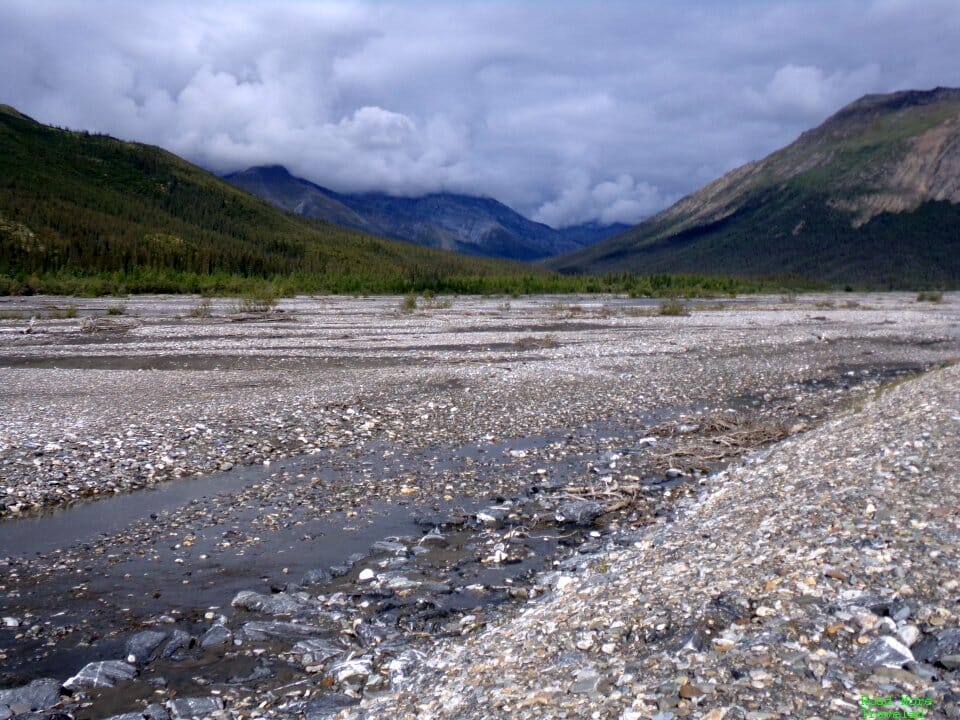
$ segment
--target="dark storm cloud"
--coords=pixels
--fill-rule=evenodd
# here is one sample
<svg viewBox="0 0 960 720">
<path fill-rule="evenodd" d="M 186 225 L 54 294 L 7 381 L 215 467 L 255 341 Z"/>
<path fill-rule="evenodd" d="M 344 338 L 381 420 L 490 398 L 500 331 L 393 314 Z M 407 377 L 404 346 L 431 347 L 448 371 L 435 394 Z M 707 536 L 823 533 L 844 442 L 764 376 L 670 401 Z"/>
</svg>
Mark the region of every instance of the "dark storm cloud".
<svg viewBox="0 0 960 720">
<path fill-rule="evenodd" d="M 557 227 L 587 220 L 634 222 L 734 167 L 776 149 L 863 93 L 959 84 L 954 57 L 960 42 L 960 6 L 954 1 L 786 2 L 402 2 L 55 2 L 7 0 L 0 5 L 0 99 L 43 121 L 156 143 L 220 173 L 263 163 L 284 163 L 295 173 L 340 190 L 384 190 L 405 195 L 440 190 L 490 195 Z"/>
</svg>

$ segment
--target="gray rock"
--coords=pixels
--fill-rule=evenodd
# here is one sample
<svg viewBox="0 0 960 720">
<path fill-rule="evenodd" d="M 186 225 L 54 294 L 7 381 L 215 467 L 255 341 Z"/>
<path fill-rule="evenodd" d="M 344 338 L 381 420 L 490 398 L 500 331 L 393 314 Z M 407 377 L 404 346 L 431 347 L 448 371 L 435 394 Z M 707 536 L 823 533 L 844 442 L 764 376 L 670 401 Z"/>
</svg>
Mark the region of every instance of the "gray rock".
<svg viewBox="0 0 960 720">
<path fill-rule="evenodd" d="M 357 704 L 359 700 L 348 695 L 336 693 L 324 694 L 321 698 L 306 703 L 302 710 L 305 720 L 331 720 L 337 716 L 342 709 Z"/>
<path fill-rule="evenodd" d="M 424 514 L 413 517 L 413 522 L 422 527 L 441 529 L 452 529 L 459 528 L 465 525 L 468 518 L 460 514 L 446 514 L 436 513 L 434 514 Z"/>
<path fill-rule="evenodd" d="M 289 653 L 298 658 L 300 663 L 305 667 L 322 665 L 344 653 L 344 649 L 326 640 L 319 638 L 310 638 L 296 643 Z"/>
<path fill-rule="evenodd" d="M 138 712 L 132 712 L 130 713 L 125 713 L 118 715 L 111 716 L 105 720 L 144 720 L 144 716 Z"/>
<path fill-rule="evenodd" d="M 507 518 L 510 511 L 510 507 L 500 506 L 490 506 L 480 511 L 476 514 L 476 518 L 479 523 L 486 525 L 501 526 Z"/>
<path fill-rule="evenodd" d="M 144 708 L 141 714 L 144 720 L 169 720 L 169 714 L 165 707 L 158 703 L 153 703 Z"/>
<path fill-rule="evenodd" d="M 391 683 L 398 684 L 407 677 L 411 676 L 416 669 L 424 665 L 427 659 L 427 655 L 422 651 L 414 649 L 406 649 L 394 658 L 389 661 L 386 666 Z"/>
<path fill-rule="evenodd" d="M 381 643 L 386 639 L 396 634 L 388 628 L 381 626 L 375 626 L 365 622 L 359 624 L 354 627 L 354 634 L 362 647 L 367 648 L 375 647 Z"/>
<path fill-rule="evenodd" d="M 205 633 L 200 642 L 202 648 L 206 649 L 221 646 L 229 643 L 232 638 L 232 633 L 227 627 L 219 623 L 215 624 Z"/>
<path fill-rule="evenodd" d="M 318 584 L 322 584 L 328 582 L 332 579 L 330 573 L 322 569 L 313 569 L 305 573 L 301 579 L 300 584 L 306 586 Z"/>
<path fill-rule="evenodd" d="M 943 656 L 960 654 L 960 628 L 950 628 L 939 632 L 934 635 L 927 635 L 912 647 L 914 655 L 919 662 L 934 663 L 939 663 Z"/>
<path fill-rule="evenodd" d="M 269 679 L 276 676 L 276 672 L 270 664 L 262 660 L 252 671 L 245 675 L 236 675 L 231 677 L 228 681 L 229 684 L 242 684 L 255 682 L 259 680 Z"/>
<path fill-rule="evenodd" d="M 241 591 L 234 598 L 231 603 L 233 607 L 254 612 L 261 612 L 273 615 L 289 615 L 294 614 L 304 609 L 304 605 L 286 593 L 281 593 L 266 595 L 251 591 Z"/>
<path fill-rule="evenodd" d="M 948 655 L 944 655 L 940 657 L 939 662 L 945 669 L 954 670 L 960 668 L 960 654 L 952 654 Z"/>
<path fill-rule="evenodd" d="M 13 706 L 22 707 L 29 711 L 35 711 L 44 710 L 53 706 L 60 700 L 60 683 L 56 680 L 44 678 L 35 680 L 25 686 L 0 691 L 0 708 Z"/>
<path fill-rule="evenodd" d="M 199 697 L 195 698 L 183 698 L 167 701 L 167 707 L 173 720 L 185 720 L 189 718 L 204 718 L 215 712 L 223 709 L 224 705 L 223 700 L 217 697 Z"/>
<path fill-rule="evenodd" d="M 341 577 L 349 573 L 353 565 L 352 563 L 343 563 L 330 566 L 329 571 L 330 576 L 333 578 Z"/>
<path fill-rule="evenodd" d="M 593 667 L 589 667 L 580 670 L 576 673 L 575 678 L 569 688 L 569 692 L 575 694 L 588 694 L 596 692 L 598 684 L 602 677 L 598 671 Z"/>
<path fill-rule="evenodd" d="M 562 503 L 558 508 L 556 512 L 556 518 L 557 522 L 582 526 L 589 526 L 603 513 L 604 507 L 600 502 L 575 500 Z"/>
<path fill-rule="evenodd" d="M 449 545 L 449 541 L 440 532 L 431 531 L 419 540 L 419 545 L 426 547 L 446 547 Z"/>
<path fill-rule="evenodd" d="M 189 648 L 192 641 L 191 636 L 186 632 L 179 629 L 175 629 L 170 634 L 169 639 L 159 655 L 165 659 L 170 658 L 181 649 Z"/>
<path fill-rule="evenodd" d="M 407 554 L 407 547 L 401 543 L 387 540 L 381 540 L 372 544 L 370 548 L 370 554 L 382 554 L 403 555 Z"/>
<path fill-rule="evenodd" d="M 271 621 L 252 621 L 243 625 L 239 634 L 243 639 L 255 642 L 298 639 L 308 637 L 322 636 L 328 633 L 322 628 L 311 625 L 295 623 Z"/>
<path fill-rule="evenodd" d="M 366 656 L 362 656 L 357 658 L 346 659 L 333 663 L 327 671 L 327 677 L 338 683 L 357 684 L 363 684 L 372 672 L 372 659 Z"/>
<path fill-rule="evenodd" d="M 856 662 L 868 670 L 878 666 L 895 667 L 899 668 L 907 663 L 915 660 L 913 653 L 897 639 L 889 636 L 884 636 L 875 639 L 866 645 L 857 655 Z"/>
<path fill-rule="evenodd" d="M 136 677 L 137 673 L 136 667 L 125 662 L 115 661 L 90 662 L 77 674 L 68 679 L 62 686 L 67 689 L 86 688 L 114 687 L 117 682 L 131 680 Z"/>
<path fill-rule="evenodd" d="M 125 652 L 128 661 L 141 665 L 145 664 L 155 658 L 160 645 L 168 636 L 168 632 L 153 630 L 146 630 L 136 634 L 129 638 L 125 646 Z"/>
</svg>

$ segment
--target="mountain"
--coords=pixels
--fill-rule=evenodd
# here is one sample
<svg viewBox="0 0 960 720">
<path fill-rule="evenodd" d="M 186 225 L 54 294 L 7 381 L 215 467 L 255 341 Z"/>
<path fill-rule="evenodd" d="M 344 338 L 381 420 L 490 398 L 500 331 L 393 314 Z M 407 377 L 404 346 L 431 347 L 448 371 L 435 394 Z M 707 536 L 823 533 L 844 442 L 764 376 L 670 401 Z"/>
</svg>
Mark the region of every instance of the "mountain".
<svg viewBox="0 0 960 720">
<path fill-rule="evenodd" d="M 518 260 L 533 260 L 579 249 L 621 230 L 627 226 L 582 225 L 559 230 L 531 221 L 494 199 L 446 193 L 439 193 L 418 197 L 398 197 L 380 193 L 341 194 L 292 175 L 281 165 L 252 168 L 224 176 L 225 180 L 289 211 L 341 225 L 430 247 L 440 248 L 470 255 L 507 258 Z"/>
<path fill-rule="evenodd" d="M 40 276 L 103 277 L 111 273 L 124 275 L 124 287 L 161 290 L 205 288 L 224 289 L 209 278 L 218 276 L 299 279 L 301 289 L 317 289 L 397 291 L 451 277 L 527 276 L 544 274 L 522 265 L 461 256 L 373 236 L 285 212 L 160 148 L 82 132 L 74 132 L 42 125 L 8 106 L 0 106 L 0 277 L 0 293 L 18 285 L 30 289 Z"/>
<path fill-rule="evenodd" d="M 546 265 L 565 272 L 715 272 L 754 277 L 793 274 L 831 283 L 896 288 L 930 285 L 958 286 L 960 276 L 960 89 L 937 88 L 931 91 L 908 91 L 862 97 L 789 145 L 763 159 L 738 168 L 635 227 L 584 250 L 549 260 Z"/>
</svg>

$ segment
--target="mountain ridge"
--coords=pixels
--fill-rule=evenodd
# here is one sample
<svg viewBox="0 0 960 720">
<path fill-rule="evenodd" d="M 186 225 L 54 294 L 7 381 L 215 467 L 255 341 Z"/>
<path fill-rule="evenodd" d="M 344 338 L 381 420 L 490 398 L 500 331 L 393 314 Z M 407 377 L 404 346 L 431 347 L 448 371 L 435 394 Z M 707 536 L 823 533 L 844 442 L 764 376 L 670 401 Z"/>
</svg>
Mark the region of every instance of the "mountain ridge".
<svg viewBox="0 0 960 720">
<path fill-rule="evenodd" d="M 383 236 L 471 255 L 529 261 L 579 249 L 628 227 L 624 225 L 602 226 L 592 223 L 559 230 L 528 219 L 494 198 L 441 192 L 412 197 L 395 196 L 384 193 L 340 193 L 292 174 L 282 165 L 254 166 L 225 176 L 224 179 L 289 211 Z"/>
<path fill-rule="evenodd" d="M 41 277 L 73 278 L 62 285 L 64 291 L 96 292 L 106 275 L 114 274 L 116 287 L 133 287 L 140 291 L 216 291 L 233 277 L 298 283 L 299 290 L 372 291 L 404 291 L 413 286 L 439 284 L 447 278 L 542 275 L 545 271 L 501 261 L 465 257 L 382 238 L 285 212 L 161 148 L 86 132 L 66 130 L 41 124 L 9 106 L 1 106 L 0 117 L 0 292 L 33 291 Z M 86 286 L 81 278 L 100 277 Z"/>
<path fill-rule="evenodd" d="M 960 284 L 960 263 L 953 256 L 960 253 L 960 89 L 938 88 L 928 91 L 911 91 L 865 96 L 839 110 L 820 125 L 800 135 L 797 140 L 763 158 L 744 165 L 711 182 L 650 219 L 592 247 L 548 261 L 544 265 L 566 272 L 603 272 L 614 270 L 657 272 L 726 272 L 750 276 L 797 273 L 828 282 L 862 281 L 875 286 L 893 287 L 919 283 Z"/>
</svg>

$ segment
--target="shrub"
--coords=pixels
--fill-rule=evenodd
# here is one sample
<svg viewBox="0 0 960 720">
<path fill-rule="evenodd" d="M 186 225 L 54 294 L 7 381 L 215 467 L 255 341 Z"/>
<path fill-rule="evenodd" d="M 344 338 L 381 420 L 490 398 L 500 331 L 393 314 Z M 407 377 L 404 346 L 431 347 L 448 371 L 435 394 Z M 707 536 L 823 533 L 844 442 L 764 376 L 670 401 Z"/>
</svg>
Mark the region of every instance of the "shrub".
<svg viewBox="0 0 960 720">
<path fill-rule="evenodd" d="M 253 289 L 238 298 L 237 308 L 238 312 L 245 313 L 256 313 L 260 314 L 270 312 L 277 304 L 279 300 L 279 293 L 273 286 L 262 286 Z"/>
<path fill-rule="evenodd" d="M 686 305 L 685 305 L 675 298 L 670 298 L 661 302 L 659 309 L 659 314 L 662 316 L 684 316 L 689 315 L 689 311 Z"/>
<path fill-rule="evenodd" d="M 918 293 L 916 300 L 918 302 L 923 302 L 940 303 L 943 299 L 943 294 L 939 291 L 922 291 Z"/>
<path fill-rule="evenodd" d="M 197 318 L 208 318 L 212 316 L 212 301 L 208 298 L 202 298 L 190 311 L 190 316 Z"/>
<path fill-rule="evenodd" d="M 123 315 L 127 308 L 123 305 L 112 305 L 107 308 L 108 315 L 114 316 Z"/>
<path fill-rule="evenodd" d="M 417 295 L 413 293 L 406 294 L 401 301 L 399 308 L 402 313 L 413 313 L 417 308 Z"/>
</svg>

